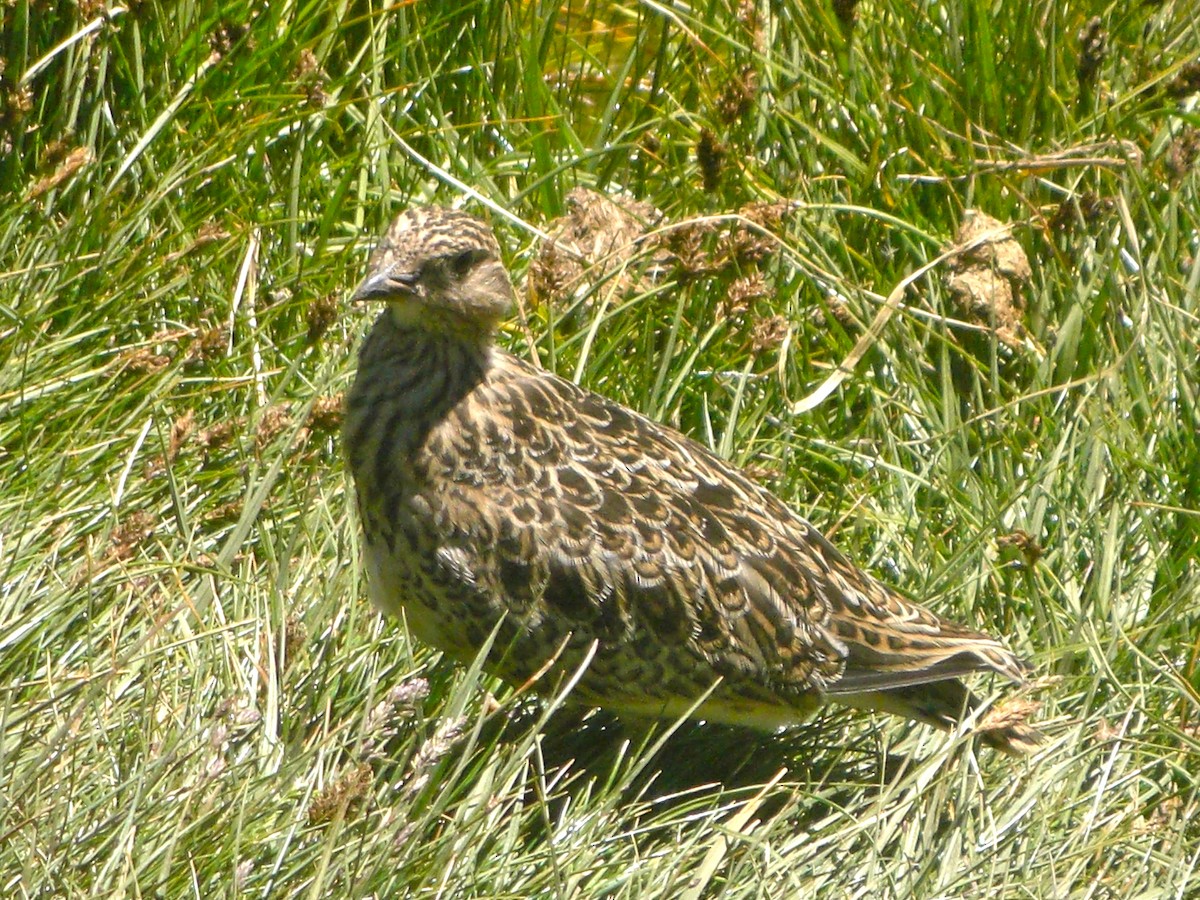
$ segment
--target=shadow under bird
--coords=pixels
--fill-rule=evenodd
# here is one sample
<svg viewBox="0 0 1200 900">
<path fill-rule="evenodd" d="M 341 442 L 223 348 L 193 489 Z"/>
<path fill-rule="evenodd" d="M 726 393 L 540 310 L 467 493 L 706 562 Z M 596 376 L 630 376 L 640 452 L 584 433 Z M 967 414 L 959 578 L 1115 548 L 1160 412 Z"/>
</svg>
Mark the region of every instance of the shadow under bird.
<svg viewBox="0 0 1200 900">
<path fill-rule="evenodd" d="M 376 250 L 354 299 L 385 304 L 360 351 L 357 377 L 348 400 L 343 438 L 365 536 L 365 562 L 371 599 L 383 612 L 404 616 L 413 635 L 459 660 L 472 660 L 495 631 L 487 669 L 512 684 L 525 683 L 554 661 L 541 683 L 552 689 L 556 673 L 572 673 L 595 650 L 570 699 L 639 718 L 678 718 L 712 689 L 691 715 L 705 720 L 771 730 L 802 721 L 827 699 L 950 728 L 976 701 L 959 677 L 989 670 L 1021 683 L 1027 666 L 996 639 L 940 618 L 859 570 L 805 519 L 711 451 L 664 425 L 502 351 L 494 343 L 495 328 L 515 299 L 499 246 L 487 224 L 461 211 L 423 206 L 400 214 Z M 1012 754 L 1028 752 L 1041 738 L 1029 724 L 1009 722 L 981 732 L 984 741 Z"/>
</svg>

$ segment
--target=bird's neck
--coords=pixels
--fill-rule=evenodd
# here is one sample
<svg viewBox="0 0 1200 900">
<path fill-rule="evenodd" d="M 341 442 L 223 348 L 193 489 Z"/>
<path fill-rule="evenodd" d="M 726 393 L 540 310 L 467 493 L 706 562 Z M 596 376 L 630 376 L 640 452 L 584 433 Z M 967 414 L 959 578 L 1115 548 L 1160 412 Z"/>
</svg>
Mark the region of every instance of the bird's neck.
<svg viewBox="0 0 1200 900">
<path fill-rule="evenodd" d="M 391 423 L 395 430 L 388 438 L 392 454 L 408 455 L 420 446 L 431 428 L 484 379 L 491 364 L 492 344 L 491 337 L 481 338 L 462 333 L 398 324 L 386 310 L 377 320 L 361 349 L 357 374 L 347 402 L 346 441 L 351 454 L 366 436 Z"/>
</svg>

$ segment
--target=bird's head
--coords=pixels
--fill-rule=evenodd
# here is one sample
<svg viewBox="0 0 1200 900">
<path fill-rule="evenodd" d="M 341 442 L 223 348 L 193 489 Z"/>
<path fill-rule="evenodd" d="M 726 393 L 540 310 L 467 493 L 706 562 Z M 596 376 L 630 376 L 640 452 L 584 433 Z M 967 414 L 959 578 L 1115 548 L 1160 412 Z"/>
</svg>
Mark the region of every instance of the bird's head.
<svg viewBox="0 0 1200 900">
<path fill-rule="evenodd" d="M 387 301 L 395 324 L 408 328 L 414 327 L 487 338 L 515 300 L 512 285 L 501 258 L 499 245 L 487 223 L 462 211 L 438 207 L 416 207 L 400 213 L 371 257 L 368 274 L 352 296 L 353 301 Z"/>
</svg>

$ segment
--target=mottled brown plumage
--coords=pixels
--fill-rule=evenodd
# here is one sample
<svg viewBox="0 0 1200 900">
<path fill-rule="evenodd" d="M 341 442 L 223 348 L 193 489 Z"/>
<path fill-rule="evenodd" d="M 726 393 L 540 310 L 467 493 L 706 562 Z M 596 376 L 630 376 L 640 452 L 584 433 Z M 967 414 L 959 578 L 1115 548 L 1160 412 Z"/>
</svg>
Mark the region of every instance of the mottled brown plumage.
<svg viewBox="0 0 1200 900">
<path fill-rule="evenodd" d="M 371 598 L 385 612 L 404 615 L 415 636 L 461 660 L 470 660 L 495 630 L 488 668 L 509 682 L 522 683 L 556 660 L 543 684 L 554 686 L 553 672 L 574 672 L 595 642 L 595 656 L 573 692 L 574 700 L 641 717 L 677 717 L 716 684 L 694 716 L 771 730 L 804 719 L 826 698 L 949 727 L 975 702 L 958 676 L 990 670 L 1019 682 L 1026 666 L 995 639 L 937 617 L 858 570 L 811 525 L 723 459 L 673 430 L 497 349 L 492 332 L 514 298 L 497 242 L 486 224 L 462 212 L 420 207 L 403 213 L 385 236 L 354 299 L 387 301 L 363 347 L 345 421 L 345 453 L 356 484 Z M 1010 724 L 983 737 L 1009 752 L 1025 751 L 1039 738 L 1029 726 Z"/>
</svg>

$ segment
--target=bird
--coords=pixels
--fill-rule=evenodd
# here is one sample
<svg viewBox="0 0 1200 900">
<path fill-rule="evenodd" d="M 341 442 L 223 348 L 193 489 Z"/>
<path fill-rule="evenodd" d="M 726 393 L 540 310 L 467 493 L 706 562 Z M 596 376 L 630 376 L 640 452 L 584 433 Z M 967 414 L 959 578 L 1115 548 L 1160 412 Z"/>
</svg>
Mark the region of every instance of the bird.
<svg viewBox="0 0 1200 900">
<path fill-rule="evenodd" d="M 578 672 L 569 700 L 637 721 L 690 718 L 772 732 L 802 723 L 827 701 L 891 713 L 950 730 L 979 704 L 962 677 L 992 671 L 1017 684 L 1025 682 L 1030 666 L 991 636 L 942 618 L 853 565 L 817 528 L 728 461 L 681 433 L 505 351 L 497 343 L 498 327 L 516 301 L 498 240 L 486 222 L 462 210 L 418 205 L 400 213 L 370 256 L 369 271 L 350 299 L 383 306 L 361 345 L 343 420 L 343 454 L 354 484 L 369 597 L 384 614 L 403 617 L 411 635 L 458 661 L 470 662 L 487 647 L 484 668 L 506 682 L 544 692 Z M 1036 749 L 1043 736 L 1021 716 L 1010 716 L 978 734 L 988 744 L 1017 757 Z"/>
</svg>

